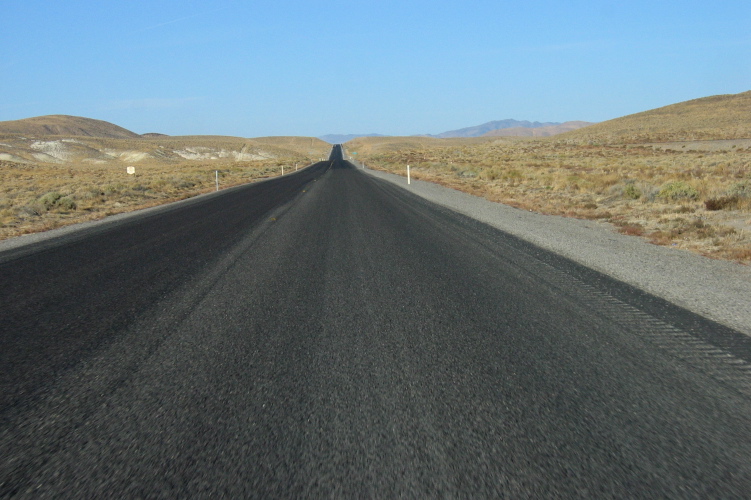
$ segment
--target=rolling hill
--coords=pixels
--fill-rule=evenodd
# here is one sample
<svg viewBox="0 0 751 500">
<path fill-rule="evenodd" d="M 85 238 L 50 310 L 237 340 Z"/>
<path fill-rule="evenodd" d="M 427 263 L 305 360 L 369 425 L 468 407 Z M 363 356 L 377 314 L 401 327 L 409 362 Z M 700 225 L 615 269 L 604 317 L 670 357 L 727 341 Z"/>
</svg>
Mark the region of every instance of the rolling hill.
<svg viewBox="0 0 751 500">
<path fill-rule="evenodd" d="M 560 135 L 557 139 L 580 143 L 598 143 L 607 144 L 628 143 L 632 144 L 660 142 L 741 139 L 751 138 L 751 91 L 741 93 L 711 96 L 678 103 L 614 119 Z"/>
<path fill-rule="evenodd" d="M 65 136 L 76 137 L 80 136 L 127 139 L 138 138 L 139 134 L 105 121 L 66 115 L 48 115 L 18 120 L 0 122 L 0 135 L 52 136 Z"/>
<path fill-rule="evenodd" d="M 224 136 L 189 136 L 139 137 L 132 139 L 72 136 L 32 137 L 20 136 L 3 136 L 0 146 L 0 160 L 21 163 L 74 164 L 172 164 L 196 161 L 242 162 L 286 158 L 303 161 L 307 158 L 314 159 L 327 155 L 331 145 L 317 139 L 300 137 L 267 137 L 250 139 Z"/>
<path fill-rule="evenodd" d="M 95 164 L 124 163 L 173 164 L 188 161 L 252 161 L 285 158 L 299 160 L 318 158 L 327 154 L 330 146 L 319 139 L 303 137 L 266 137 L 250 139 L 224 136 L 170 136 L 154 133 L 140 135 L 108 122 L 86 118 L 60 115 L 50 115 L 13 121 L 0 122 L 0 160 L 19 163 L 70 164 L 74 163 Z"/>
</svg>

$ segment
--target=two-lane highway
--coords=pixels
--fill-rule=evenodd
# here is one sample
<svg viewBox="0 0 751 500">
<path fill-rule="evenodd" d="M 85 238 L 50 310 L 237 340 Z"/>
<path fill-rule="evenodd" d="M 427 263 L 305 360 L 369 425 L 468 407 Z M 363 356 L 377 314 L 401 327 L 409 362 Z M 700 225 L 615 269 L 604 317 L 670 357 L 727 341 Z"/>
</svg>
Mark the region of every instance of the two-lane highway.
<svg viewBox="0 0 751 500">
<path fill-rule="evenodd" d="M 744 497 L 751 487 L 751 381 L 747 338 L 475 221 L 429 203 L 353 168 L 335 147 L 331 159 L 297 174 L 241 189 L 54 244 L 0 256 L 0 384 L 0 496 L 93 497 L 97 496 L 356 497 Z"/>
</svg>

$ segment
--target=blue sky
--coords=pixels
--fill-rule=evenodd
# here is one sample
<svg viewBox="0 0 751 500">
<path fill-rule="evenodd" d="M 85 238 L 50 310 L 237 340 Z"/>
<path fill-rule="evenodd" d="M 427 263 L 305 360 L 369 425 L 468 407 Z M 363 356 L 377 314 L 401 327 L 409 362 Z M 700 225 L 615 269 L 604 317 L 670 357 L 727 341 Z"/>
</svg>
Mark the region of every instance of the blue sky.
<svg viewBox="0 0 751 500">
<path fill-rule="evenodd" d="M 529 1 L 326 1 L 148 0 L 4 1 L 0 45 L 0 121 L 50 114 L 67 114 L 107 120 L 139 133 L 160 132 L 172 135 L 213 134 L 243 136 L 288 135 L 316 136 L 328 133 L 378 133 L 400 135 L 435 133 L 507 118 L 542 121 L 605 120 L 693 98 L 751 90 L 751 1 Z"/>
</svg>

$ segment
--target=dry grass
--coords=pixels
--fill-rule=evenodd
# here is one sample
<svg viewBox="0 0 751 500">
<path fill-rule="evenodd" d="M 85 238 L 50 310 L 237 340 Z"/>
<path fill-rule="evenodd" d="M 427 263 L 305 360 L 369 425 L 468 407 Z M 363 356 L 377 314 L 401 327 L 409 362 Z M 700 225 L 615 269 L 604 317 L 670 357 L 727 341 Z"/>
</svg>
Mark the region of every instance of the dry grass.
<svg viewBox="0 0 751 500">
<path fill-rule="evenodd" d="M 73 136 L 25 136 L 0 134 L 0 160 L 36 163 L 54 163 L 111 164 L 116 161 L 128 165 L 137 165 L 143 161 L 162 164 L 182 162 L 199 157 L 203 160 L 258 160 L 274 158 L 304 159 L 316 158 L 329 153 L 331 145 L 317 139 L 300 137 L 271 137 L 248 139 L 236 137 L 219 136 L 139 137 L 131 139 Z"/>
<path fill-rule="evenodd" d="M 128 139 L 39 137 L 0 136 L 0 152 L 18 161 L 0 160 L 0 239 L 46 230 L 65 225 L 182 199 L 215 189 L 215 171 L 219 171 L 220 187 L 224 188 L 279 175 L 285 165 L 285 173 L 310 164 L 329 154 L 331 145 L 317 139 L 285 137 L 250 139 L 226 137 L 168 137 Z M 53 161 L 39 161 L 34 155 L 51 153 L 58 156 L 43 156 Z M 126 174 L 126 166 L 135 166 L 136 175 Z M 34 143 L 46 145 L 43 149 Z"/>
<path fill-rule="evenodd" d="M 137 138 L 138 134 L 108 122 L 82 117 L 63 115 L 49 115 L 17 120 L 0 122 L 0 134 L 7 135 L 46 136 L 51 135 L 74 136 L 109 137 L 130 138 Z"/>
<path fill-rule="evenodd" d="M 559 139 L 581 144 L 639 144 L 653 142 L 741 139 L 751 138 L 751 91 L 743 93 L 713 96 L 688 101 L 607 121 L 560 135 Z"/>
<path fill-rule="evenodd" d="M 647 237 L 654 243 L 688 249 L 709 256 L 747 262 L 751 260 L 751 149 L 727 148 L 710 151 L 666 150 L 654 147 L 629 145 L 598 146 L 577 144 L 553 139 L 508 139 L 472 144 L 453 139 L 452 143 L 422 142 L 416 145 L 410 137 L 406 148 L 396 139 L 370 138 L 366 141 L 359 139 L 347 143 L 347 151 L 372 168 L 405 175 L 405 165 L 410 164 L 413 178 L 435 182 L 495 201 L 544 213 L 613 222 L 622 233 Z"/>
</svg>

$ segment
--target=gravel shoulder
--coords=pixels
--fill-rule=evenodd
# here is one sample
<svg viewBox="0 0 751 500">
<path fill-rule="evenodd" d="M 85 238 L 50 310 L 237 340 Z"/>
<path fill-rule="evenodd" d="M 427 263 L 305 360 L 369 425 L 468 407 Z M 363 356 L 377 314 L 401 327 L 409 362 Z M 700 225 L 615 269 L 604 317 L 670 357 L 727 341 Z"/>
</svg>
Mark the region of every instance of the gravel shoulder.
<svg viewBox="0 0 751 500">
<path fill-rule="evenodd" d="M 705 317 L 749 335 L 751 331 L 751 267 L 735 263 L 710 259 L 684 251 L 650 244 L 642 239 L 617 233 L 612 224 L 533 213 L 490 201 L 432 183 L 413 180 L 409 186 L 404 177 L 379 171 L 364 169 L 368 174 L 395 184 L 433 202 L 485 223 L 657 296 Z"/>
</svg>

